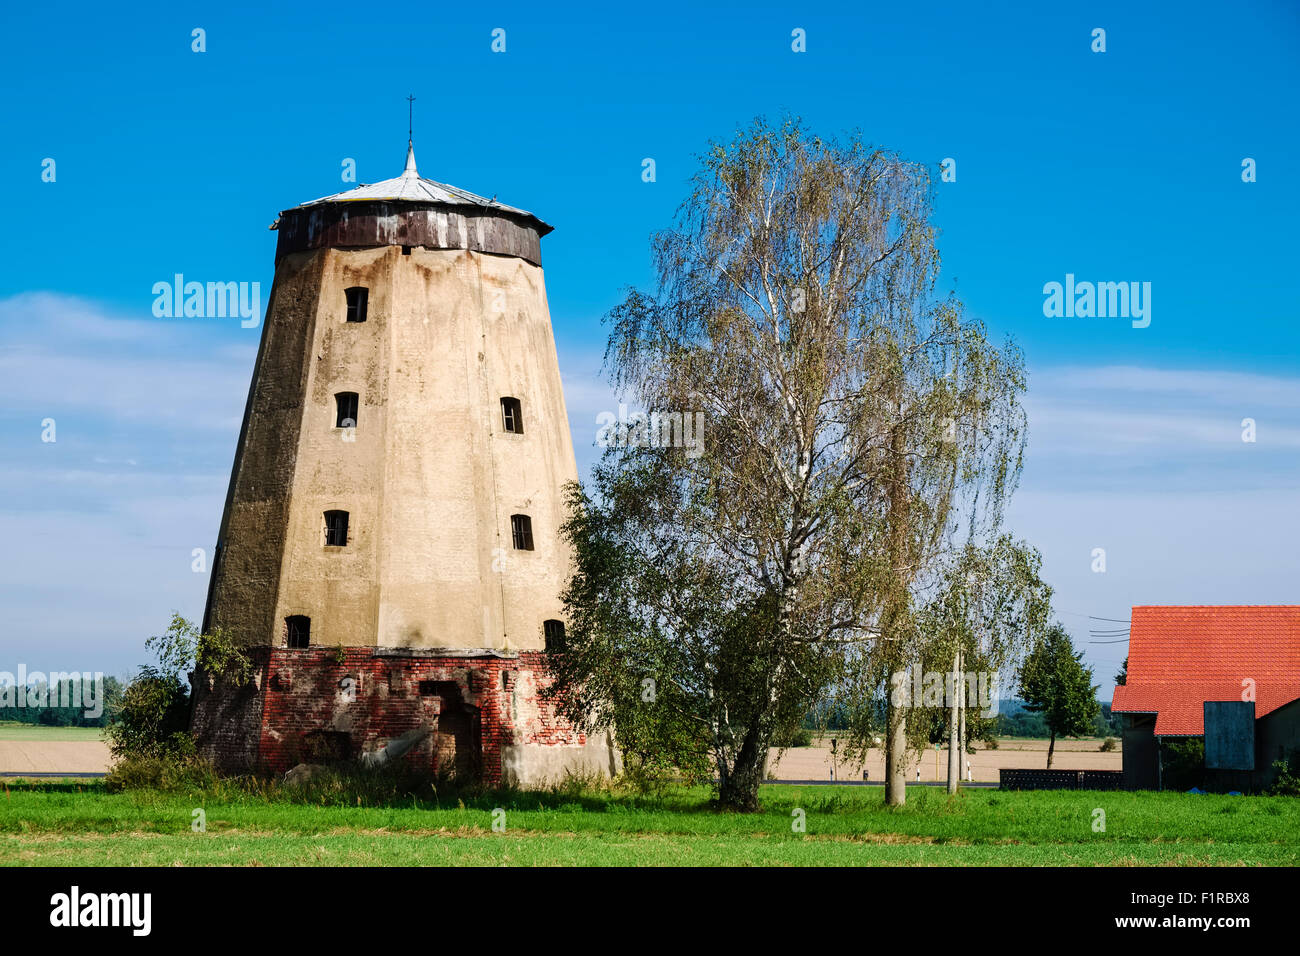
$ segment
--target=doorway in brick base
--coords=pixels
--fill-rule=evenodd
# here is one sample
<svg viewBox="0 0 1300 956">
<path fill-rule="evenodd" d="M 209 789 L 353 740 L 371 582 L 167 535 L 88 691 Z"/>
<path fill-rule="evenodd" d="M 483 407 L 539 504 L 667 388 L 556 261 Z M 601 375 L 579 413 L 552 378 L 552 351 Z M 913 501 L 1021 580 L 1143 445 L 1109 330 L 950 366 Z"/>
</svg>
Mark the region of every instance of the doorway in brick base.
<svg viewBox="0 0 1300 956">
<path fill-rule="evenodd" d="M 460 779 L 478 779 L 481 773 L 482 751 L 480 710 L 464 702 L 459 686 L 453 681 L 420 681 L 419 690 L 427 710 L 437 712 L 430 715 L 436 728 L 432 738 L 433 755 L 436 769 L 440 772 L 449 772 Z"/>
</svg>

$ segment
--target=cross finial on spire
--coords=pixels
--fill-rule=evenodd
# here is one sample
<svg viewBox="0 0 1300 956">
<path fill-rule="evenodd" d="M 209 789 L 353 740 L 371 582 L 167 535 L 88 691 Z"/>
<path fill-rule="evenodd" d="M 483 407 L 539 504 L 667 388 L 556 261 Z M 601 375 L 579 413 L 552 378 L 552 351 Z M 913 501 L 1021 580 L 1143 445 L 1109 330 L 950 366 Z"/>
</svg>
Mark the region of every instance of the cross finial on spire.
<svg viewBox="0 0 1300 956">
<path fill-rule="evenodd" d="M 403 177 L 419 178 L 413 148 L 413 103 L 416 98 L 412 95 L 408 95 L 408 152 Z"/>
</svg>

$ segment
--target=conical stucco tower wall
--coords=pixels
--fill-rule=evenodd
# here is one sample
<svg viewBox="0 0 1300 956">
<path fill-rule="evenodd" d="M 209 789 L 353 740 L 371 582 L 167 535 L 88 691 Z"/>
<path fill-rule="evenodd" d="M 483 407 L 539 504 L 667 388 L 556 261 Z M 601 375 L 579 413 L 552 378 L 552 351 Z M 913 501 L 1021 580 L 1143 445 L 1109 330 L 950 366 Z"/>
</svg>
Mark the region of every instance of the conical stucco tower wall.
<svg viewBox="0 0 1300 956">
<path fill-rule="evenodd" d="M 254 685 L 237 689 L 200 677 L 194 721 L 202 748 L 222 766 L 284 768 L 299 760 L 357 757 L 423 725 L 433 732 L 406 757 L 516 783 L 536 783 L 570 769 L 611 770 L 611 749 L 563 726 L 540 696 L 546 622 L 559 623 L 570 558 L 559 529 L 564 517 L 563 485 L 577 477 L 538 249 L 549 227 L 531 215 L 416 177 L 413 156 L 403 177 L 289 210 L 281 216 L 276 272 L 219 539 L 205 622 L 253 648 L 258 664 Z M 326 530 L 332 512 L 347 512 L 346 543 Z M 349 310 L 349 290 L 365 289 L 364 320 Z M 532 542 L 518 538 L 512 516 L 526 516 Z M 355 425 L 338 421 L 355 395 Z M 504 413 L 502 399 L 518 400 L 518 413 Z"/>
<path fill-rule="evenodd" d="M 439 648 L 543 649 L 542 621 L 561 618 L 559 599 L 567 570 L 567 554 L 557 532 L 563 515 L 562 487 L 577 478 L 540 268 L 522 260 L 473 252 L 388 248 L 361 250 L 324 249 L 288 255 L 277 268 L 249 416 L 220 547 L 209 622 L 251 643 L 278 643 L 288 616 L 308 616 L 312 644 Z M 324 514 L 334 509 L 348 512 L 348 542 L 340 548 L 325 545 Z M 368 289 L 367 321 L 346 322 L 345 288 Z M 510 516 L 528 515 L 533 529 L 534 551 L 513 548 Z M 356 427 L 336 428 L 337 394 L 357 393 Z M 523 434 L 503 431 L 502 397 L 520 400 Z"/>
</svg>

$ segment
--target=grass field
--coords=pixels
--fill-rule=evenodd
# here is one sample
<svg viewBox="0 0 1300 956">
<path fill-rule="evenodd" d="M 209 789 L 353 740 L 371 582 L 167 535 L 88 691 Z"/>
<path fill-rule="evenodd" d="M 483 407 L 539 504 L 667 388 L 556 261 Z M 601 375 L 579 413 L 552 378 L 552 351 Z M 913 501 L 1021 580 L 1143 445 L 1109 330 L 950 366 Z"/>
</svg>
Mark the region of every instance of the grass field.
<svg viewBox="0 0 1300 956">
<path fill-rule="evenodd" d="M 5 721 L 0 723 L 0 741 L 58 741 L 87 742 L 100 741 L 103 736 L 103 729 L 94 727 L 50 727 Z"/>
<path fill-rule="evenodd" d="M 1300 800 L 1290 798 L 1111 792 L 1011 792 L 967 790 L 950 799 L 941 789 L 910 788 L 906 808 L 884 808 L 880 788 L 764 786 L 764 811 L 755 815 L 724 814 L 710 809 L 707 789 L 678 788 L 658 797 L 637 797 L 596 791 L 490 794 L 462 805 L 324 806 L 256 797 L 176 795 L 139 791 L 111 794 L 99 783 L 9 783 L 0 799 L 0 861 L 9 865 L 748 865 L 1294 865 L 1300 862 Z M 196 808 L 206 813 L 206 832 L 191 831 Z M 504 832 L 493 832 L 493 810 L 504 809 Z M 1093 832 L 1096 809 L 1105 810 L 1105 832 Z M 806 833 L 792 831 L 798 810 L 805 816 Z"/>
</svg>

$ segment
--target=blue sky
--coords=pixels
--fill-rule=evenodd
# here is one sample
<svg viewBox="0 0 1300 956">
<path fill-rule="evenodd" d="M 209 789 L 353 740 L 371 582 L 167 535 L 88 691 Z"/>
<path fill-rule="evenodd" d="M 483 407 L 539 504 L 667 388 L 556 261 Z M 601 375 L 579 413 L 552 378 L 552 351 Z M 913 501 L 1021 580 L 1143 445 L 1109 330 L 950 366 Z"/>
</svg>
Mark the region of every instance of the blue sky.
<svg viewBox="0 0 1300 956">
<path fill-rule="evenodd" d="M 1299 9 L 1294 3 L 898 5 L 815 11 L 799 4 L 592 6 L 559 13 L 534 5 L 376 7 L 317 2 L 313 4 L 16 8 L 8 13 L 0 178 L 8 187 L 0 309 L 0 362 L 10 399 L 0 411 L 0 602 L 0 668 L 127 670 L 173 608 L 200 617 L 207 576 L 190 571 L 192 548 L 213 545 L 259 331 L 232 320 L 154 319 L 152 285 L 180 273 L 197 280 L 261 282 L 263 307 L 271 286 L 275 234 L 266 229 L 281 208 L 344 189 L 340 164 L 352 157 L 362 183 L 398 175 L 404 158 L 407 93 L 415 93 L 415 144 L 422 174 L 531 210 L 557 227 L 542 243 L 548 290 L 580 469 L 594 458 L 595 413 L 615 406 L 598 373 L 605 335 L 599 319 L 627 286 L 649 281 L 648 234 L 668 223 L 703 146 L 759 114 L 797 113 L 824 135 L 854 129 L 920 163 L 956 159 L 958 180 L 935 187 L 944 289 L 955 289 L 971 312 L 1024 347 L 1031 374 L 1029 458 L 1011 526 L 1041 549 L 1060 615 L 1081 645 L 1089 639 L 1089 614 L 1126 620 L 1131 603 L 1299 603 L 1300 368 L 1294 224 L 1300 218 Z M 1151 323 L 1043 316 L 1044 282 L 1082 280 L 1151 282 Z M 1124 646 L 1087 645 L 1105 696 Z M 39 441 L 44 418 L 57 420 L 57 443 Z M 1107 549 L 1107 572 L 1091 572 L 1093 547 Z M 1257 420 L 1257 442 L 1240 441 L 1244 417 Z M 491 53 L 492 29 L 506 30 L 506 53 Z M 1243 158 L 1257 161 L 1257 182 L 1242 183 Z M 191 52 L 193 28 L 206 30 L 206 53 Z M 806 30 L 807 53 L 791 51 L 793 29 Z M 657 182 L 642 182 L 642 159 L 655 159 Z M 1106 53 L 1091 52 L 1096 27 L 1106 29 Z M 55 159 L 56 181 L 42 182 L 43 159 Z"/>
</svg>

